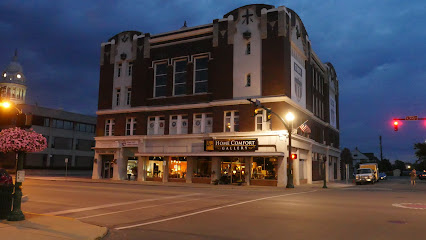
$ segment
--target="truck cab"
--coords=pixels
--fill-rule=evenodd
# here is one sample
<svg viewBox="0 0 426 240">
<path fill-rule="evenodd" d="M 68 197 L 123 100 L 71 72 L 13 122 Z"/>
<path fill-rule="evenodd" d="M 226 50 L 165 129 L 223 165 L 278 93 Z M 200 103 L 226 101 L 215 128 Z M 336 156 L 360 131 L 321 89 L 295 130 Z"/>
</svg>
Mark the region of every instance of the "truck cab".
<svg viewBox="0 0 426 240">
<path fill-rule="evenodd" d="M 369 168 L 358 168 L 356 174 L 356 185 L 359 185 L 363 183 L 370 183 L 374 184 L 375 182 L 375 178 L 373 170 Z"/>
</svg>

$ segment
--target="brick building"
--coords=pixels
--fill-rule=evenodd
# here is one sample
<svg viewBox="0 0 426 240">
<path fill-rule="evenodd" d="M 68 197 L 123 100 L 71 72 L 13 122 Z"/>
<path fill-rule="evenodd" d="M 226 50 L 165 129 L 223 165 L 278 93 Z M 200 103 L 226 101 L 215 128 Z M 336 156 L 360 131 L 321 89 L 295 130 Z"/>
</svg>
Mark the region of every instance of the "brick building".
<svg viewBox="0 0 426 240">
<path fill-rule="evenodd" d="M 303 23 L 298 15 L 292 10 L 283 6 L 276 8 L 270 5 L 254 4 L 238 8 L 224 15 L 223 19 L 214 19 L 212 23 L 193 27 L 184 26 L 178 30 L 154 35 L 135 31 L 127 31 L 117 34 L 101 45 L 99 100 L 93 178 L 125 179 L 137 171 L 137 181 L 163 181 L 207 183 L 220 178 L 253 185 L 285 186 L 287 181 L 288 131 L 275 115 L 269 122 L 266 111 L 258 109 L 257 114 L 247 98 L 257 99 L 266 107 L 282 116 L 289 112 L 294 113 L 292 141 L 292 152 L 299 156 L 294 162 L 294 181 L 296 185 L 323 179 L 323 167 L 328 181 L 340 179 L 339 114 L 338 80 L 332 63 L 323 63 L 315 53 Z M 306 121 L 307 128 L 297 128 Z"/>
</svg>

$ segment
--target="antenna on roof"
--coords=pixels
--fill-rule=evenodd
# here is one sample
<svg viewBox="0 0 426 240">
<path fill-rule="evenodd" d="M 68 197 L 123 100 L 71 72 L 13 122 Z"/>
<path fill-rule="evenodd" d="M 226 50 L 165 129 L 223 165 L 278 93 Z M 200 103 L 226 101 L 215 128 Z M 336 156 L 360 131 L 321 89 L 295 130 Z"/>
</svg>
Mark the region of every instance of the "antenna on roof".
<svg viewBox="0 0 426 240">
<path fill-rule="evenodd" d="M 187 28 L 187 23 L 188 22 L 184 21 L 184 25 L 180 28 L 182 29 Z"/>
</svg>

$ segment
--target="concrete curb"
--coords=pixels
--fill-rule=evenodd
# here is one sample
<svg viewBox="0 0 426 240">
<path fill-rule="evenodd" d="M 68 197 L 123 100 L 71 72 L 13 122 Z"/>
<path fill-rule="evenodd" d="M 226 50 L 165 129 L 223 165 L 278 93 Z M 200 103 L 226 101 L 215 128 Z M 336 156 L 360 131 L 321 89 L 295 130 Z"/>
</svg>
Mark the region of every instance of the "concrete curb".
<svg viewBox="0 0 426 240">
<path fill-rule="evenodd" d="M 11 221 L 0 221 L 0 234 L 3 239 L 13 240 L 18 239 L 36 239 L 40 240 L 73 239 L 82 239 L 99 240 L 106 236 L 108 232 L 108 228 L 85 223 L 73 218 L 30 213 L 26 212 L 25 215 L 26 219 L 23 221 L 9 222 Z"/>
</svg>

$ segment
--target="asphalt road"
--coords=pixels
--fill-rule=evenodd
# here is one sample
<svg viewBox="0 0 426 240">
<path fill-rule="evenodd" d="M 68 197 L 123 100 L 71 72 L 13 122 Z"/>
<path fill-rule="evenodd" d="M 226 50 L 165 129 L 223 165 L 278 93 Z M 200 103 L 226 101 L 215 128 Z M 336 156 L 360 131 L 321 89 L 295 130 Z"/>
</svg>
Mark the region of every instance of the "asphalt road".
<svg viewBox="0 0 426 240">
<path fill-rule="evenodd" d="M 129 185 L 125 184 L 67 182 L 61 181 L 25 180 L 23 194 L 28 196 L 22 207 L 23 211 L 76 218 L 85 222 L 107 227 L 111 230 L 105 239 L 263 239 L 424 239 L 425 234 L 423 230 L 426 222 L 426 181 L 418 181 L 415 187 L 410 186 L 408 178 L 398 178 L 380 182 L 376 184 L 338 188 L 322 189 L 320 185 L 306 185 L 290 190 L 268 187 L 260 187 L 216 186 L 206 187 Z"/>
</svg>

